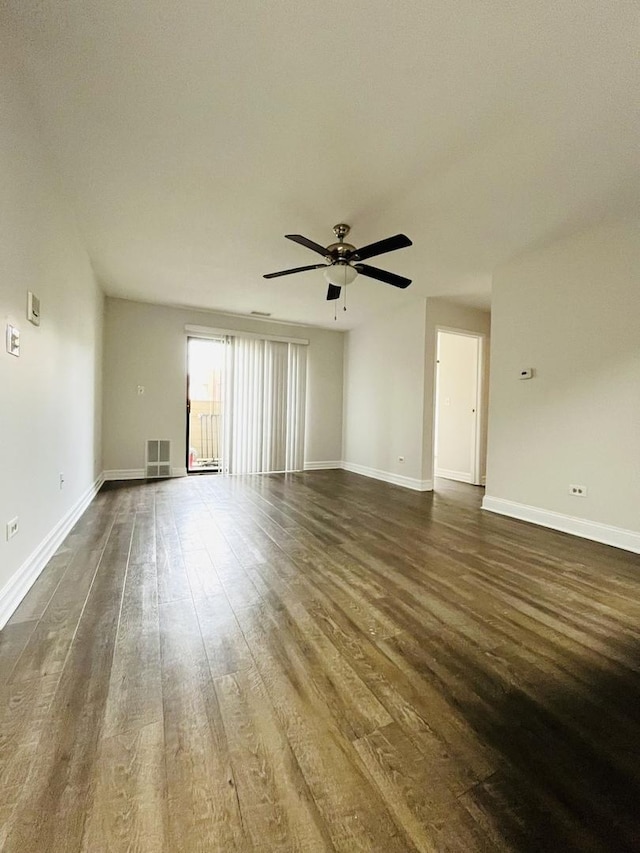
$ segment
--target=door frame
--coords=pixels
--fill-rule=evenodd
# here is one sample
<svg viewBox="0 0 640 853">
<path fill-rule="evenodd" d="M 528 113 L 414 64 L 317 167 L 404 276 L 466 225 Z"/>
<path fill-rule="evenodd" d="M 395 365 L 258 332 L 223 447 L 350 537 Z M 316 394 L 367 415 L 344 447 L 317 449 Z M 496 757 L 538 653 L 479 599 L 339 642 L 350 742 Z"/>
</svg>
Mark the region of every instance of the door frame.
<svg viewBox="0 0 640 853">
<path fill-rule="evenodd" d="M 433 477 L 436 477 L 435 455 L 438 426 L 438 398 L 439 364 L 438 360 L 439 338 L 441 333 L 452 334 L 474 338 L 477 342 L 476 389 L 475 400 L 475 417 L 472 442 L 473 458 L 471 469 L 471 484 L 476 485 L 484 485 L 484 476 L 481 471 L 482 443 L 484 435 L 483 427 L 485 418 L 484 404 L 484 372 L 486 352 L 486 334 L 459 328 L 436 324 L 435 331 L 434 372 L 433 393 L 433 426 L 432 465 Z"/>
</svg>

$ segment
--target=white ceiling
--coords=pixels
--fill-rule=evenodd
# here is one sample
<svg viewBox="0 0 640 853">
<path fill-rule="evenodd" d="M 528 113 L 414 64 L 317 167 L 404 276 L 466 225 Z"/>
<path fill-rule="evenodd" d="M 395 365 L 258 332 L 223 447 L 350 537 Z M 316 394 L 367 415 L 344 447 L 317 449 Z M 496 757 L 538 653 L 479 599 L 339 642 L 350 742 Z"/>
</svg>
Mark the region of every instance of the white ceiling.
<svg viewBox="0 0 640 853">
<path fill-rule="evenodd" d="M 416 296 L 449 296 L 488 307 L 492 269 L 521 252 L 599 220 L 640 216 L 638 76 L 639 3 L 622 0 L 395 0 L 304 1 L 296 0 L 3 0 L 4 24 L 18 43 L 44 126 L 74 206 L 93 265 L 107 293 L 121 297 L 239 312 L 264 311 L 282 319 L 345 329 Z M 322 244 L 333 242 L 332 225 L 344 221 L 352 225 L 350 240 L 358 246 L 404 231 L 415 246 L 368 261 L 414 279 L 407 292 L 361 277 L 350 287 L 348 309 L 334 322 L 321 270 L 265 282 L 263 273 L 317 262 L 319 256 L 283 238 L 284 233 L 301 233 Z"/>
</svg>

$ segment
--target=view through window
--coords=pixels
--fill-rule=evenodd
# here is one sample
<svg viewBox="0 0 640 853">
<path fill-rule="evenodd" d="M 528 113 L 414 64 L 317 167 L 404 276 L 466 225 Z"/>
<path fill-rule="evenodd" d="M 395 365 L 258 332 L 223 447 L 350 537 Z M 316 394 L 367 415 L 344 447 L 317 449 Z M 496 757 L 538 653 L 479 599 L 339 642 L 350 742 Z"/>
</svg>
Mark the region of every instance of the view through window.
<svg viewBox="0 0 640 853">
<path fill-rule="evenodd" d="M 225 346 L 224 341 L 190 338 L 188 344 L 188 471 L 221 471 L 223 425 L 222 420 L 222 382 Z"/>
</svg>

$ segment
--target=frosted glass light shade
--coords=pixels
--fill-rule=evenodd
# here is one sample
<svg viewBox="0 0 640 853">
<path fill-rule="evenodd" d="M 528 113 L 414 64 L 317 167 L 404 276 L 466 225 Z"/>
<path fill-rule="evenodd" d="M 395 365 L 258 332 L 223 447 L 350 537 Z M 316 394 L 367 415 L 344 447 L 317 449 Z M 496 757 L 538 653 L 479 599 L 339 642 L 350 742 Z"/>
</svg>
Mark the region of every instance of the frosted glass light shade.
<svg viewBox="0 0 640 853">
<path fill-rule="evenodd" d="M 343 287 L 354 281 L 358 274 L 357 270 L 348 264 L 336 264 L 326 268 L 324 272 L 324 277 L 329 283 L 339 287 Z"/>
</svg>

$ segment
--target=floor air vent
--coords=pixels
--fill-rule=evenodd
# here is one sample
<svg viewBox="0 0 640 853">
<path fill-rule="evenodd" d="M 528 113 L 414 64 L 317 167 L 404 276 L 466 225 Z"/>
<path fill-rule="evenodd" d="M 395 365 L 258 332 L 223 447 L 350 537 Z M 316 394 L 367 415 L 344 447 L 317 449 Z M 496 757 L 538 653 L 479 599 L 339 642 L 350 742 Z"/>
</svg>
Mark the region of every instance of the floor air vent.
<svg viewBox="0 0 640 853">
<path fill-rule="evenodd" d="M 146 445 L 146 468 L 145 475 L 148 478 L 161 477 L 167 477 L 171 476 L 171 444 L 170 440 L 147 440 Z"/>
</svg>

